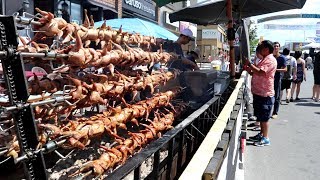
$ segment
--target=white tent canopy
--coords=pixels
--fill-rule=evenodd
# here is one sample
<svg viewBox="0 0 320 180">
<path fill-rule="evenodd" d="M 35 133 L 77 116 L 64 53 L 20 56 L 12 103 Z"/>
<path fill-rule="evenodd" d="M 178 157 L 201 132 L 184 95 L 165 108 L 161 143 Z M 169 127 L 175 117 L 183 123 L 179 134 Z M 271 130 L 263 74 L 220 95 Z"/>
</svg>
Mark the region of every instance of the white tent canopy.
<svg viewBox="0 0 320 180">
<path fill-rule="evenodd" d="M 311 48 L 320 49 L 320 43 L 313 42 L 304 46 L 302 46 L 302 49 L 307 49 Z"/>
</svg>

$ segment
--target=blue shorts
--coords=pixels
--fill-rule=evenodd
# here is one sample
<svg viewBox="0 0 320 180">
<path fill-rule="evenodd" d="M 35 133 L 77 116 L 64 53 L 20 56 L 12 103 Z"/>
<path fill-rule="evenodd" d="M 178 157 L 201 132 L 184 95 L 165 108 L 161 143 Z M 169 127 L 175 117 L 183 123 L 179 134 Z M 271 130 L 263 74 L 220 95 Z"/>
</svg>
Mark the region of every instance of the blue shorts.
<svg viewBox="0 0 320 180">
<path fill-rule="evenodd" d="M 271 117 L 271 113 L 275 100 L 275 98 L 273 97 L 263 97 L 258 95 L 254 95 L 253 93 L 253 102 L 254 114 L 257 118 L 257 121 L 262 122 L 267 122 Z"/>
</svg>

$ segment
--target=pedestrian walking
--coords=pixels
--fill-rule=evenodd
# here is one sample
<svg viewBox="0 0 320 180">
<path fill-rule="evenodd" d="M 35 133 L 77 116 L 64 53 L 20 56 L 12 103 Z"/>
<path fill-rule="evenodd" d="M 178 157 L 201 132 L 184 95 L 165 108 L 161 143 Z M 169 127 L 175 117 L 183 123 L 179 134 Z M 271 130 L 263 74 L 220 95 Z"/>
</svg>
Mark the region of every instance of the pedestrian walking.
<svg viewBox="0 0 320 180">
<path fill-rule="evenodd" d="M 313 69 L 314 67 L 313 71 L 314 79 L 313 94 L 312 99 L 317 102 L 319 101 L 320 95 L 320 52 L 318 52 L 315 57 L 315 59 Z"/>
<path fill-rule="evenodd" d="M 311 69 L 312 71 L 313 67 L 312 62 L 312 57 L 311 59 L 310 55 L 309 53 L 306 59 L 305 59 L 307 70 Z"/>
<path fill-rule="evenodd" d="M 286 90 L 286 103 L 287 103 L 291 102 L 289 101 L 291 97 L 291 85 L 292 81 L 296 79 L 297 73 L 297 63 L 295 58 L 289 55 L 290 54 L 290 50 L 286 48 L 283 51 L 283 55 L 285 56 L 287 61 L 286 62 L 287 71 L 286 72 L 285 71 L 281 80 L 281 87 L 280 98 L 280 102 L 282 101 L 283 91 L 284 90 Z"/>
<path fill-rule="evenodd" d="M 292 84 L 291 98 L 290 101 L 293 102 L 293 98 L 294 92 L 296 92 L 296 96 L 295 100 L 300 100 L 299 96 L 300 92 L 300 88 L 301 84 L 303 81 L 304 79 L 306 82 L 306 74 L 305 61 L 301 58 L 302 52 L 300 51 L 295 51 L 294 57 L 296 58 L 297 62 L 297 76 L 296 80 L 293 81 Z"/>
<path fill-rule="evenodd" d="M 208 56 L 208 62 L 212 62 L 213 59 L 210 53 Z"/>
<path fill-rule="evenodd" d="M 287 71 L 286 64 L 286 58 L 283 54 L 282 56 L 279 51 L 280 47 L 280 43 L 278 42 L 274 42 L 273 45 L 274 51 L 273 49 L 273 54 L 277 61 L 277 68 L 274 79 L 275 100 L 272 116 L 273 119 L 277 118 L 280 105 L 280 97 L 281 85 L 281 81 L 283 74 L 283 73 Z"/>
<path fill-rule="evenodd" d="M 270 140 L 268 134 L 269 123 L 268 122 L 271 116 L 272 108 L 274 104 L 274 97 L 275 93 L 274 88 L 274 82 L 275 74 L 277 66 L 277 61 L 273 55 L 273 49 L 274 51 L 273 45 L 271 41 L 265 40 L 258 46 L 258 50 L 263 57 L 263 59 L 256 64 L 252 64 L 247 58 L 245 64 L 247 64 L 249 73 L 252 74 L 251 86 L 251 90 L 253 95 L 253 102 L 254 114 L 257 118 L 260 123 L 261 131 L 255 136 L 249 138 L 255 141 L 254 145 L 259 146 L 265 146 L 270 145 Z"/>
</svg>

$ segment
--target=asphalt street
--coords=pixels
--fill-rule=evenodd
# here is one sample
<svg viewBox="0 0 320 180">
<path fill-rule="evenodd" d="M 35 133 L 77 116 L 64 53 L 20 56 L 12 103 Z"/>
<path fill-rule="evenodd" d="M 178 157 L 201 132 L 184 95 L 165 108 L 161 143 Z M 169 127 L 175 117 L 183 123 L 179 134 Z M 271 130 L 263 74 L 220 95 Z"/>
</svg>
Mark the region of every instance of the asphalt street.
<svg viewBox="0 0 320 180">
<path fill-rule="evenodd" d="M 320 102 L 315 102 L 311 100 L 313 81 L 313 74 L 310 69 L 307 73 L 307 81 L 304 81 L 301 86 L 300 101 L 291 102 L 288 104 L 283 100 L 280 109 L 278 117 L 279 118 L 270 120 L 269 136 L 271 142 L 271 146 L 259 147 L 253 146 L 253 142 L 248 140 L 249 135 L 250 136 L 256 135 L 258 131 L 253 131 L 248 128 L 247 135 L 247 145 L 245 151 L 244 164 L 245 180 L 313 180 L 320 179 Z"/>
</svg>

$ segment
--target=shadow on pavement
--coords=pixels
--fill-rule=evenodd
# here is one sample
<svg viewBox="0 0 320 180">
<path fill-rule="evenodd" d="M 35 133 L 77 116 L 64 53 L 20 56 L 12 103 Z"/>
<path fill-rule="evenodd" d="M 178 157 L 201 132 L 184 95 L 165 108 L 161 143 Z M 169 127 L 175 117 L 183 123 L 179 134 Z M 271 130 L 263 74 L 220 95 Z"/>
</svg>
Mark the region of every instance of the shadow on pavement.
<svg viewBox="0 0 320 180">
<path fill-rule="evenodd" d="M 246 145 L 249 146 L 254 146 L 254 141 L 253 141 L 249 139 L 246 140 Z"/>
<path fill-rule="evenodd" d="M 261 130 L 259 129 L 252 128 L 248 129 L 250 128 L 246 129 L 249 131 L 258 132 Z"/>
<path fill-rule="evenodd" d="M 300 98 L 300 100 L 311 100 L 311 98 Z"/>
<path fill-rule="evenodd" d="M 302 99 L 302 98 L 299 100 L 295 100 L 292 102 L 290 103 L 295 103 L 306 102 L 310 102 L 311 99 L 309 98 Z"/>
<path fill-rule="evenodd" d="M 316 107 L 320 107 L 320 103 L 314 103 L 310 102 L 308 103 L 298 103 L 295 105 L 300 106 L 310 106 L 308 107 L 312 106 Z"/>
</svg>

